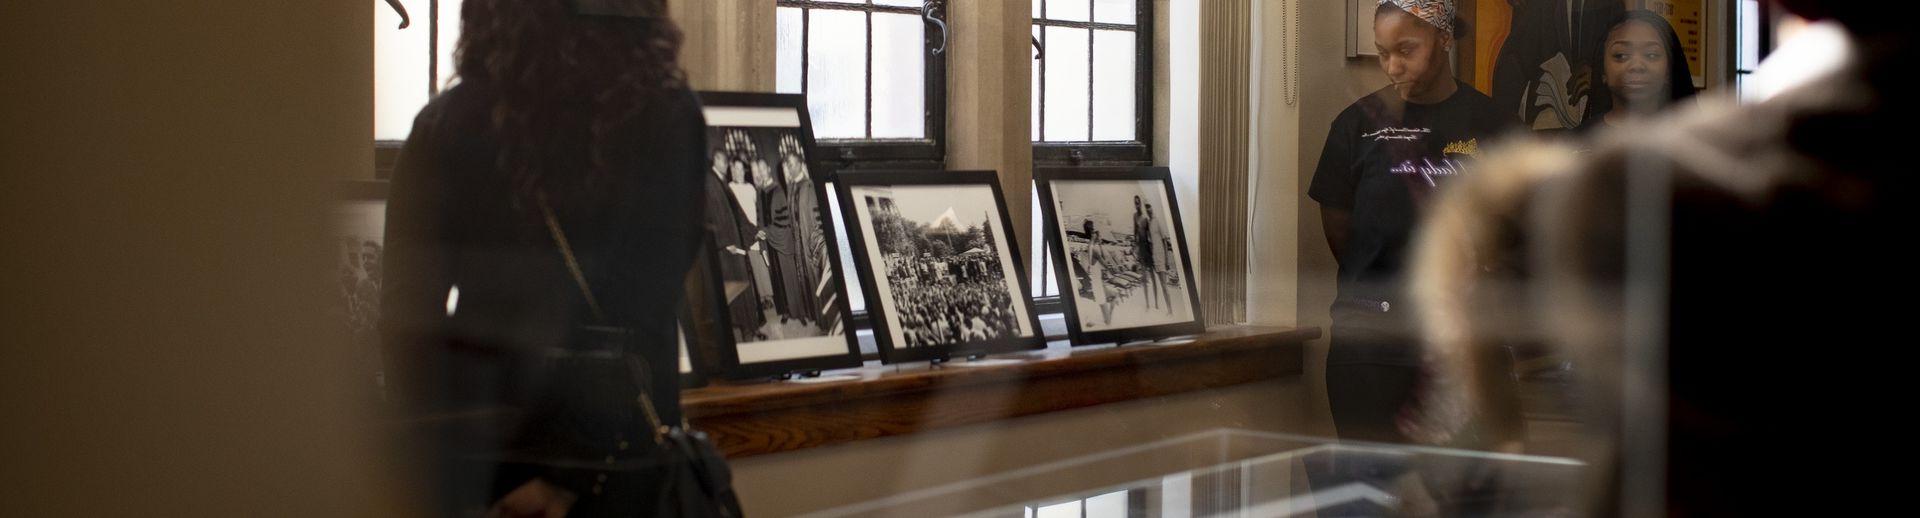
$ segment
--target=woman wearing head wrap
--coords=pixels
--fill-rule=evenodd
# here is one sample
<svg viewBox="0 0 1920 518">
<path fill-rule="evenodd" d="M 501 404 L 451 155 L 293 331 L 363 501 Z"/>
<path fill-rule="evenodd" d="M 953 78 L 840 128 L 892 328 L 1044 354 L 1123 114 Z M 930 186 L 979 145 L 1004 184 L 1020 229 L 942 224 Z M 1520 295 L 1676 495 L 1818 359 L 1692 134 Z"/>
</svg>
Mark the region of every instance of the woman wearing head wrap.
<svg viewBox="0 0 1920 518">
<path fill-rule="evenodd" d="M 1410 331 L 1402 284 L 1405 251 L 1425 202 L 1453 176 L 1460 174 L 1485 141 L 1515 124 L 1488 97 L 1454 78 L 1447 52 L 1455 38 L 1455 8 L 1451 0 L 1383 0 L 1373 22 L 1381 66 L 1392 84 L 1354 102 L 1335 119 L 1308 194 L 1321 205 L 1325 232 L 1340 267 L 1327 370 L 1327 390 L 1337 430 L 1342 437 L 1397 442 L 1409 440 L 1396 424 L 1397 417 L 1414 392 L 1420 356 Z"/>
<path fill-rule="evenodd" d="M 1694 95 L 1696 91 L 1680 37 L 1664 17 L 1647 10 L 1633 10 L 1620 16 L 1610 23 L 1597 48 L 1597 63 L 1601 63 L 1604 80 L 1594 85 L 1594 96 L 1580 130 L 1585 131 L 1616 125 L 1639 114 L 1652 113 Z"/>
</svg>

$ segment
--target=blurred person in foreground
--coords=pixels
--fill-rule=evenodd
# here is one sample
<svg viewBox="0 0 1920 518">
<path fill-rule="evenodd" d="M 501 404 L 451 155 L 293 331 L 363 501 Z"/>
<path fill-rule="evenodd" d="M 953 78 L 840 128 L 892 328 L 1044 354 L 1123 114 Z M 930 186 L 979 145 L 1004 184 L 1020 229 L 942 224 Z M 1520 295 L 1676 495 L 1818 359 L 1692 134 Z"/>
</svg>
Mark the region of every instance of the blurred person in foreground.
<svg viewBox="0 0 1920 518">
<path fill-rule="evenodd" d="M 1902 128 L 1920 106 L 1897 79 L 1920 56 L 1909 18 L 1881 3 L 1780 0 L 1796 16 L 1842 23 L 1851 35 L 1850 57 L 1838 71 L 1756 105 L 1740 106 L 1727 97 L 1598 133 L 1597 149 L 1584 157 L 1551 145 L 1518 149 L 1484 161 L 1482 173 L 1445 195 L 1420 242 L 1416 270 L 1426 332 L 1449 379 L 1462 381 L 1470 404 L 1480 404 L 1498 376 L 1474 359 L 1481 349 L 1516 336 L 1539 335 L 1581 361 L 1597 515 L 1850 515 L 1888 504 L 1898 478 L 1863 469 L 1861 459 L 1901 467 L 1912 456 L 1881 451 L 1876 416 L 1890 417 L 1911 368 L 1898 346 L 1903 294 L 1913 287 L 1912 258 L 1885 240 L 1908 233 L 1913 179 Z M 1862 444 L 1866 448 L 1807 449 L 1834 444 Z"/>
<path fill-rule="evenodd" d="M 649 404 L 662 423 L 680 423 L 674 316 L 701 232 L 706 125 L 677 61 L 682 38 L 660 0 L 469 0 L 463 5 L 456 62 L 459 82 L 420 111 L 395 172 L 388 209 L 383 334 L 413 461 L 435 514 L 469 516 L 645 515 L 661 493 L 661 473 L 646 468 L 657 451 L 638 407 Z M 650 380 L 642 388 L 634 371 L 601 376 L 553 375 L 594 355 L 614 354 Z M 575 263 L 591 290 L 578 286 L 570 263 Z M 651 394 L 638 402 L 626 389 Z"/>
</svg>

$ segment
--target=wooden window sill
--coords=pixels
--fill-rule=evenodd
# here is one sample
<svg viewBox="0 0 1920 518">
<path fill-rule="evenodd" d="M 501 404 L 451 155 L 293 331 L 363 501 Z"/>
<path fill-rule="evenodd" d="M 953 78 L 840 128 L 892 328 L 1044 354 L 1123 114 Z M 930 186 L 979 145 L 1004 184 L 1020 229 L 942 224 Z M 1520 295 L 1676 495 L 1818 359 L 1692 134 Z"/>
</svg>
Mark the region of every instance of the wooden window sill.
<svg viewBox="0 0 1920 518">
<path fill-rule="evenodd" d="M 1030 360 L 1015 364 L 974 367 L 911 365 L 870 367 L 851 371 L 859 380 L 813 384 L 787 383 L 721 384 L 682 392 L 683 410 L 695 428 L 709 434 L 726 457 L 738 458 L 989 422 L 1011 418 L 1234 385 L 1302 374 L 1304 342 L 1320 337 L 1321 330 L 1247 326 L 1218 326 L 1188 344 L 1052 349 L 1025 354 Z"/>
</svg>

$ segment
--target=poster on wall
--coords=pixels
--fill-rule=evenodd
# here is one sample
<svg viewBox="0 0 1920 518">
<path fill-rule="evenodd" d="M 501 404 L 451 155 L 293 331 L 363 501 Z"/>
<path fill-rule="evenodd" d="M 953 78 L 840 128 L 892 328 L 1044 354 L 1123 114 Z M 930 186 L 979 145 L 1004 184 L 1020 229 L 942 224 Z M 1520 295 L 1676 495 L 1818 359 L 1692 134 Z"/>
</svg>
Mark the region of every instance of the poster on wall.
<svg viewBox="0 0 1920 518">
<path fill-rule="evenodd" d="M 722 337 L 732 345 L 720 349 L 721 368 L 730 378 L 775 376 L 797 371 L 859 366 L 858 345 L 849 327 L 850 316 L 833 229 L 824 213 L 825 182 L 812 163 L 816 148 L 803 95 L 702 92 L 711 170 L 707 182 L 707 222 L 713 242 L 709 249 L 716 270 L 717 300 L 698 309 L 723 313 L 726 330 Z"/>
<path fill-rule="evenodd" d="M 1204 330 L 1193 273 L 1168 168 L 1068 169 L 1041 169 L 1034 173 L 1043 205 L 1042 216 L 1063 302 L 1069 331 L 1075 344 L 1085 345 L 1198 334 Z"/>
<path fill-rule="evenodd" d="M 1042 348 L 1045 344 L 1029 294 L 1025 266 L 1013 240 L 1012 227 L 995 172 L 987 171 L 955 172 L 844 172 L 837 178 L 841 208 L 849 214 L 848 226 L 882 359 L 890 363 L 947 358 Z"/>
<path fill-rule="evenodd" d="M 1639 0 L 1644 4 L 1643 8 L 1659 14 L 1666 18 L 1679 36 L 1696 87 L 1705 87 L 1705 62 L 1707 25 L 1702 0 Z"/>
</svg>

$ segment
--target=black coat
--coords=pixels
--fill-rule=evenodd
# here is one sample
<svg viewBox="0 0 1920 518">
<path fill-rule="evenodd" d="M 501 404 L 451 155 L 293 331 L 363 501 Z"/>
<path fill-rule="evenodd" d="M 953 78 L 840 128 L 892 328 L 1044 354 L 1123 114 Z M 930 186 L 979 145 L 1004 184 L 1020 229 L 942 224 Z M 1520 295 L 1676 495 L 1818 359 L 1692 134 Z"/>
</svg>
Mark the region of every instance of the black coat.
<svg viewBox="0 0 1920 518">
<path fill-rule="evenodd" d="M 680 421 L 675 323 L 685 277 L 702 235 L 705 129 L 697 98 L 686 89 L 663 95 L 639 124 L 612 133 L 623 145 L 607 159 L 616 175 L 591 189 L 544 188 L 609 322 L 597 322 L 572 278 L 535 205 L 512 186 L 510 174 L 495 165 L 500 147 L 489 117 L 495 97 L 485 84 L 466 83 L 449 90 L 420 112 L 393 178 L 387 219 L 382 331 L 390 379 L 415 440 L 415 460 L 428 464 L 445 512 L 470 512 L 536 475 L 586 496 L 597 481 L 595 471 L 552 468 L 557 461 L 644 452 L 648 427 L 638 422 L 634 397 L 577 383 L 580 376 L 549 376 L 554 356 L 596 340 L 582 335 L 584 327 L 605 324 L 633 331 L 621 346 L 626 357 L 646 360 L 653 405 L 668 424 Z M 566 142 L 542 150 L 542 163 L 578 163 L 586 151 L 585 142 Z"/>
</svg>

